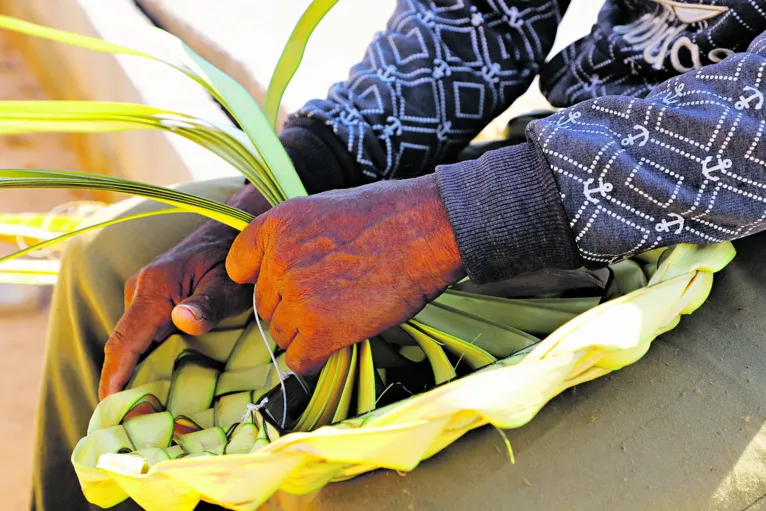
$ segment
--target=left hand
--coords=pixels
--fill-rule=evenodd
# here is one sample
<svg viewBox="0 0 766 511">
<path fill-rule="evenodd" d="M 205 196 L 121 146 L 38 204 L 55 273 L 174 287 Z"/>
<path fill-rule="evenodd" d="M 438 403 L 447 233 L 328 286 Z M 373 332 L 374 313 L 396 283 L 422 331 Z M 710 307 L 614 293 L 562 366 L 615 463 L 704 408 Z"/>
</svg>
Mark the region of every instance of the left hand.
<svg viewBox="0 0 766 511">
<path fill-rule="evenodd" d="M 437 189 L 435 175 L 416 179 L 381 182 L 349 190 L 340 190 L 289 200 L 255 219 L 235 240 L 225 263 L 230 279 L 241 284 L 255 284 L 256 305 L 260 317 L 269 322 L 271 335 L 279 346 L 287 350 L 286 365 L 298 374 L 316 372 L 333 352 L 370 337 L 410 319 L 451 284 L 465 275 L 455 239 Z"/>
<path fill-rule="evenodd" d="M 181 331 L 190 335 L 200 335 L 209 331 L 225 318 L 244 312 L 252 306 L 252 287 L 237 285 L 228 278 L 224 265 L 230 247 L 238 232 L 232 228 L 214 221 L 209 221 L 168 251 L 158 257 L 131 277 L 125 285 L 124 296 L 124 312 L 112 332 L 104 348 L 105 357 L 99 385 L 99 400 L 120 391 L 131 377 L 141 355 L 155 342 L 163 342 L 170 334 Z M 271 207 L 264 197 L 250 184 L 230 198 L 228 203 L 256 215 L 264 212 Z"/>
</svg>

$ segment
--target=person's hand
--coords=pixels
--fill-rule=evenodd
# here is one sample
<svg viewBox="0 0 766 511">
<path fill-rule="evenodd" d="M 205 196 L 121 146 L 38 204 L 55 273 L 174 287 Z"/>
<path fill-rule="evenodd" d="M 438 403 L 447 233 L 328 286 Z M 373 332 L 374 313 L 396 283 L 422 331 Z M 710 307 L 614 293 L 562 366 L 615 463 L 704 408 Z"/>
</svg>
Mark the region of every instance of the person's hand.
<svg viewBox="0 0 766 511">
<path fill-rule="evenodd" d="M 232 242 L 238 233 L 233 229 L 211 221 L 196 231 L 171 250 L 161 255 L 129 279 L 125 286 L 125 309 L 105 347 L 105 359 L 99 387 L 99 399 L 103 398 L 122 389 L 132 375 L 140 355 L 148 349 L 153 342 L 160 342 L 179 330 L 190 335 L 199 335 L 209 331 L 225 318 L 242 313 L 252 306 L 252 286 L 243 286 L 235 283 L 228 276 L 225 269 L 225 261 Z M 251 185 L 236 195 L 230 203 L 255 214 L 265 212 L 270 205 Z"/>
<path fill-rule="evenodd" d="M 387 181 L 348 190 L 339 190 L 287 201 L 254 220 L 235 240 L 226 262 L 226 268 L 232 280 L 241 284 L 255 284 L 256 305 L 259 316 L 270 323 L 270 331 L 275 343 L 287 350 L 286 363 L 291 370 L 300 373 L 316 372 L 334 351 L 370 337 L 410 319 L 451 284 L 463 277 L 464 272 L 456 241 L 440 198 L 434 175 L 410 180 Z"/>
</svg>

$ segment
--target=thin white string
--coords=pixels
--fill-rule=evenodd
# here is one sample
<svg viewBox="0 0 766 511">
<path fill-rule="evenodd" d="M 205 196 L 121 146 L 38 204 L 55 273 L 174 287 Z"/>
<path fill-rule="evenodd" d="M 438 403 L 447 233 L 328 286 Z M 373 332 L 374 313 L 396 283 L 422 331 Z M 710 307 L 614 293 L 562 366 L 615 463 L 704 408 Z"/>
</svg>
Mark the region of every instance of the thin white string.
<svg viewBox="0 0 766 511">
<path fill-rule="evenodd" d="M 262 338 L 266 346 L 280 381 L 280 383 L 283 395 L 283 414 L 281 427 L 286 428 L 287 410 L 287 402 L 286 387 L 275 356 L 266 337 L 259 318 L 256 305 L 255 294 L 255 285 L 253 291 L 253 307 L 255 319 Z"/>
<path fill-rule="evenodd" d="M 258 405 L 257 405 L 253 403 L 249 403 L 246 407 L 246 409 L 242 417 L 241 422 L 246 422 L 251 416 L 254 412 L 258 410 Z"/>
<path fill-rule="evenodd" d="M 258 404 L 252 403 L 247 403 L 246 409 L 242 417 L 241 422 L 245 422 L 252 417 L 255 423 L 255 413 L 261 410 L 269 401 L 267 396 L 264 396 L 262 400 Z"/>
</svg>

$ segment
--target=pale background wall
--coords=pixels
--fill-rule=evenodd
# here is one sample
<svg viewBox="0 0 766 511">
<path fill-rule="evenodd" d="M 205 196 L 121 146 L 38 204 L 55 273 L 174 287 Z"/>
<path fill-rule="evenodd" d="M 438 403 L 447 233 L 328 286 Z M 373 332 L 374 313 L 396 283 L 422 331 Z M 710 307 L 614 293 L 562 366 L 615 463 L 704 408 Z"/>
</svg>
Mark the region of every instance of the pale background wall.
<svg viewBox="0 0 766 511">
<path fill-rule="evenodd" d="M 45 297 L 45 289 L 35 287 L 17 287 L 0 284 L 0 411 L 0 437 L 4 438 L 3 454 L 0 458 L 0 492 L 3 502 L 0 508 L 15 511 L 24 509 L 29 496 L 33 425 L 37 406 L 45 328 L 47 321 L 47 309 L 37 306 Z M 79 162 L 64 136 L 53 134 L 36 136 L 0 137 L 0 168 L 79 168 Z M 23 99 L 46 99 L 45 95 L 18 51 L 10 46 L 4 34 L 0 32 L 0 100 Z M 0 190 L 0 213 L 19 213 L 29 211 L 46 212 L 58 205 L 86 196 L 63 190 Z M 0 256 L 9 253 L 16 247 L 0 244 Z"/>
</svg>

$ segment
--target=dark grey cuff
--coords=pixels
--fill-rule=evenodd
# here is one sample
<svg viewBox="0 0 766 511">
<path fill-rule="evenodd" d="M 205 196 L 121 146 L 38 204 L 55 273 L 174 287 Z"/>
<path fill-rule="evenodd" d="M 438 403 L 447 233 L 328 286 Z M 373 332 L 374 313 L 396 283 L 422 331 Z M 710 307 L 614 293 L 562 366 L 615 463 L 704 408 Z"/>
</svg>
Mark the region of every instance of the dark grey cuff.
<svg viewBox="0 0 766 511">
<path fill-rule="evenodd" d="M 365 179 L 359 166 L 347 149 L 333 132 L 321 122 L 313 119 L 297 118 L 287 123 L 279 137 L 280 140 L 308 194 L 311 195 L 335 189 L 349 188 L 369 183 L 370 179 Z M 244 179 L 245 187 L 250 183 Z"/>
<path fill-rule="evenodd" d="M 315 194 L 330 190 L 359 186 L 369 181 L 364 179 L 360 168 L 348 149 L 331 129 L 318 120 L 306 118 L 296 118 L 287 123 L 279 138 L 283 145 L 308 193 Z"/>
<path fill-rule="evenodd" d="M 522 273 L 548 268 L 571 269 L 580 268 L 582 264 L 554 178 L 543 156 L 533 144 L 529 142 L 488 152 L 478 159 L 450 165 L 439 166 L 436 170 L 438 188 L 456 238 L 466 271 L 472 282 L 481 283 L 504 280 Z"/>
</svg>

